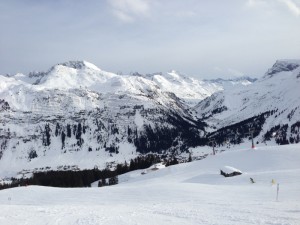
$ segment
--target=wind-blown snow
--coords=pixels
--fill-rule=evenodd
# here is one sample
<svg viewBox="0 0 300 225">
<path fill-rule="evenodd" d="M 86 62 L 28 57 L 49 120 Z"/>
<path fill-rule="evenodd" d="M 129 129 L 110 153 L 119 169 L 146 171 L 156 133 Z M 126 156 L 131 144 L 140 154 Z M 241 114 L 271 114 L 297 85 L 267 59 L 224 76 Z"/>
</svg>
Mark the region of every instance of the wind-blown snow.
<svg viewBox="0 0 300 225">
<path fill-rule="evenodd" d="M 125 182 L 119 185 L 100 188 L 75 188 L 69 189 L 32 186 L 9 189 L 0 191 L 0 224 L 10 225 L 21 224 L 71 224 L 119 224 L 170 224 L 235 225 L 247 224 L 252 225 L 260 224 L 267 225 L 298 225 L 300 220 L 300 145 L 289 145 L 287 146 L 275 146 L 226 152 L 195 162 L 162 168 L 147 174 L 132 176 Z M 225 178 L 218 173 L 221 165 L 230 165 L 243 171 L 242 175 L 235 177 Z M 276 201 L 276 192 L 277 184 L 279 184 L 279 190 L 278 201 Z M 251 183 L 249 178 L 253 178 L 256 183 Z"/>
</svg>

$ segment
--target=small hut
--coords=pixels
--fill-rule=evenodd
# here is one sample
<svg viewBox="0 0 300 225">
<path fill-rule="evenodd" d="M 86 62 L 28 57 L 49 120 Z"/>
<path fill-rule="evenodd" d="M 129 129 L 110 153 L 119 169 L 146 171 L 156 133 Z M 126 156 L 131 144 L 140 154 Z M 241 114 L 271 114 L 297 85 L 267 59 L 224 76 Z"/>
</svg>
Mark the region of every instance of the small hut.
<svg viewBox="0 0 300 225">
<path fill-rule="evenodd" d="M 243 173 L 241 171 L 233 167 L 229 166 L 225 166 L 220 170 L 220 174 L 224 176 L 225 177 L 230 177 L 240 175 Z"/>
</svg>

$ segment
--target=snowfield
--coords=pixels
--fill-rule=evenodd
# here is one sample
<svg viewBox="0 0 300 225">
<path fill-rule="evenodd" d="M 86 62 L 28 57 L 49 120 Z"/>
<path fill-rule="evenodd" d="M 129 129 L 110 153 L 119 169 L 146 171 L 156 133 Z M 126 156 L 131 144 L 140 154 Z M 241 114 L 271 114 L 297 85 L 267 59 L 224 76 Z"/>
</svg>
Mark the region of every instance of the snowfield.
<svg viewBox="0 0 300 225">
<path fill-rule="evenodd" d="M 112 225 L 133 224 L 172 224 L 246 225 L 250 224 L 287 225 L 300 225 L 300 144 L 295 145 L 260 147 L 256 149 L 247 149 L 227 151 L 213 155 L 199 161 L 167 167 L 159 166 L 157 171 L 151 170 L 142 176 L 140 171 L 134 171 L 129 174 L 125 174 L 119 177 L 121 183 L 115 186 L 96 188 L 74 188 L 70 189 L 32 186 L 9 189 L 0 191 L 0 224 L 6 225 L 27 224 L 60 224 L 80 224 L 84 225 L 93 224 L 108 224 Z M 243 171 L 243 175 L 227 178 L 219 175 L 220 171 L 225 165 Z M 278 202 L 276 199 L 277 184 L 279 184 Z M 250 183 L 250 178 L 254 179 L 255 183 Z"/>
</svg>

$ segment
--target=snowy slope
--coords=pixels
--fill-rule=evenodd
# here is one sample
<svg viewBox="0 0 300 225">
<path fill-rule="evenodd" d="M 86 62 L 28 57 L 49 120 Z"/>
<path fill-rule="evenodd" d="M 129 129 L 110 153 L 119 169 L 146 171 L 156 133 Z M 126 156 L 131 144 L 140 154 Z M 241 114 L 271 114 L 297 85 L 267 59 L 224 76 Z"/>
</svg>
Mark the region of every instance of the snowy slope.
<svg viewBox="0 0 300 225">
<path fill-rule="evenodd" d="M 277 61 L 268 71 L 263 77 L 251 85 L 241 87 L 240 86 L 220 92 L 214 94 L 210 97 L 202 101 L 195 107 L 200 118 L 202 118 L 212 126 L 212 130 L 217 130 L 246 120 L 250 118 L 260 116 L 260 121 L 256 121 L 256 124 L 262 123 L 258 130 L 261 134 L 260 142 L 264 140 L 262 136 L 268 131 L 276 132 L 282 130 L 284 126 L 288 127 L 285 133 L 287 139 L 291 137 L 296 140 L 299 128 L 300 114 L 300 93 L 299 89 L 300 83 L 300 60 L 285 60 L 283 61 Z"/>
<path fill-rule="evenodd" d="M 195 162 L 168 167 L 143 175 L 133 177 L 128 181 L 119 185 L 99 188 L 74 188 L 70 189 L 33 186 L 14 188 L 0 191 L 0 224 L 10 225 L 15 224 L 58 224 L 62 225 L 69 224 L 165 224 L 181 224 L 226 225 L 257 224 L 268 225 L 273 224 L 298 225 L 300 220 L 300 168 L 299 164 L 300 156 L 299 145 L 289 145 L 287 146 L 275 146 L 226 152 Z M 224 166 L 231 166 L 244 171 L 242 175 L 229 178 L 225 178 L 219 174 L 219 169 Z M 279 189 L 278 201 L 276 201 L 276 189 L 278 183 Z M 254 185 L 250 181 L 250 177 L 254 179 Z"/>
<path fill-rule="evenodd" d="M 159 73 L 153 74 L 143 75 L 136 73 L 134 75 L 143 77 L 152 81 L 159 87 L 163 90 L 166 91 L 175 93 L 178 97 L 185 101 L 189 106 L 195 106 L 199 101 L 204 99 L 210 96 L 214 93 L 222 90 L 231 88 L 234 86 L 246 86 L 252 84 L 257 79 L 252 79 L 248 77 L 241 77 L 233 79 L 222 79 L 204 80 L 200 80 L 190 77 L 184 75 L 174 70 L 173 70 L 165 74 Z"/>
</svg>

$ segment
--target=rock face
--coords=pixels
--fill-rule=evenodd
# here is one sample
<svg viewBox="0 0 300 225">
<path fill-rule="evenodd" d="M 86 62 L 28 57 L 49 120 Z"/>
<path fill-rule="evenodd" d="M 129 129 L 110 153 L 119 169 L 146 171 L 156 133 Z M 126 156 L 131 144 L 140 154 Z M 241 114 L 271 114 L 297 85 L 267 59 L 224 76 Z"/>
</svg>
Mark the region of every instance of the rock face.
<svg viewBox="0 0 300 225">
<path fill-rule="evenodd" d="M 300 60 L 278 60 L 267 72 L 264 77 L 272 77 L 272 76 L 281 72 L 287 72 L 292 71 L 298 68 L 300 64 Z"/>
</svg>

